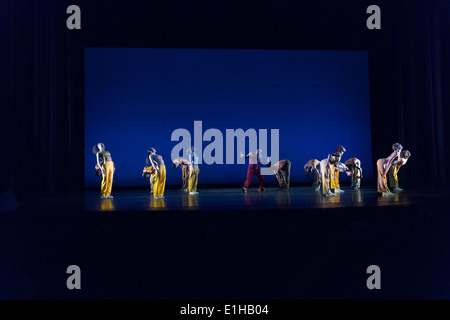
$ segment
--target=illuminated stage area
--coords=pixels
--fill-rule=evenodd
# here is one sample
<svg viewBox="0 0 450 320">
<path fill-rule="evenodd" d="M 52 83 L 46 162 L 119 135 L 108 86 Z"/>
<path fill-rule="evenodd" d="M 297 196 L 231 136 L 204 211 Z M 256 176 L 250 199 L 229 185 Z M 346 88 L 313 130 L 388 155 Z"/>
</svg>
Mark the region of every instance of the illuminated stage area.
<svg viewBox="0 0 450 320">
<path fill-rule="evenodd" d="M 171 213 L 189 211 L 200 213 L 205 212 L 212 214 L 231 214 L 241 212 L 253 212 L 257 213 L 276 212 L 282 212 L 300 214 L 304 211 L 310 210 L 334 208 L 339 209 L 380 207 L 396 207 L 411 208 L 435 206 L 445 206 L 446 197 L 444 193 L 431 190 L 409 190 L 397 193 L 395 197 L 389 198 L 382 197 L 372 186 L 366 186 L 359 190 L 353 190 L 344 186 L 345 193 L 337 193 L 335 197 L 325 197 L 321 191 L 314 191 L 308 186 L 291 187 L 288 191 L 283 191 L 276 187 L 266 187 L 264 192 L 259 192 L 257 186 L 252 186 L 247 193 L 243 193 L 240 187 L 230 188 L 221 188 L 199 189 L 199 195 L 191 195 L 178 189 L 169 189 L 164 192 L 164 199 L 155 199 L 148 189 L 121 189 L 113 191 L 114 199 L 101 199 L 98 190 L 89 190 L 70 196 L 25 201 L 19 209 L 32 214 L 55 214 L 57 218 L 61 212 L 77 212 L 89 214 L 112 211 L 118 214 L 122 212 L 138 212 L 163 211 Z"/>
<path fill-rule="evenodd" d="M 101 200 L 98 191 L 85 192 L 84 203 L 86 211 L 157 211 L 161 210 L 168 211 L 211 211 L 211 214 L 220 213 L 228 213 L 249 211 L 262 212 L 295 212 L 301 215 L 302 209 L 315 209 L 361 207 L 384 206 L 407 206 L 412 204 L 409 193 L 397 193 L 397 197 L 389 198 L 382 197 L 375 190 L 368 188 L 361 190 L 350 190 L 348 187 L 345 193 L 338 194 L 334 197 L 325 197 L 320 191 L 314 191 L 309 187 L 293 187 L 287 192 L 275 187 L 266 188 L 264 192 L 259 192 L 258 187 L 248 189 L 248 193 L 243 193 L 240 188 L 221 188 L 201 190 L 198 195 L 191 195 L 180 190 L 166 190 L 164 199 L 155 199 L 150 194 L 149 190 L 122 190 L 114 192 L 114 199 Z"/>
<path fill-rule="evenodd" d="M 306 187 L 293 187 L 288 193 L 269 187 L 262 193 L 253 187 L 244 195 L 239 188 L 219 189 L 200 189 L 197 196 L 185 194 L 180 190 L 166 190 L 164 200 L 154 200 L 147 190 L 115 190 L 113 200 L 100 200 L 97 190 L 84 192 L 75 196 L 24 201 L 15 212 L 2 214 L 0 222 L 0 241 L 2 250 L 0 287 L 2 298 L 77 299 L 364 299 L 397 299 L 450 298 L 448 290 L 450 279 L 444 276 L 450 265 L 450 219 L 448 215 L 445 193 L 419 190 L 408 190 L 391 199 L 384 199 L 376 193 L 373 187 L 368 186 L 359 191 L 348 190 L 336 198 L 328 199 Z M 82 290 L 70 291 L 65 287 L 67 265 L 79 265 L 82 271 Z M 379 265 L 382 275 L 381 290 L 367 290 L 368 265 Z"/>
</svg>

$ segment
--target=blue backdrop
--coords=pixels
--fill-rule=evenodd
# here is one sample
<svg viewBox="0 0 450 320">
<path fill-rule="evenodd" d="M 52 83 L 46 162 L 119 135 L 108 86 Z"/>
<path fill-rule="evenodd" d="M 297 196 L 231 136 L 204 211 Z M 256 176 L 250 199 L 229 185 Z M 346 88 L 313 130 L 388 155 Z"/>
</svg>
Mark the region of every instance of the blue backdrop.
<svg viewBox="0 0 450 320">
<path fill-rule="evenodd" d="M 111 154 L 116 167 L 114 186 L 143 186 L 149 183 L 141 177 L 148 148 L 155 147 L 165 160 L 167 171 L 167 185 L 181 184 L 181 169 L 171 168 L 171 151 L 179 142 L 170 140 L 173 131 L 182 127 L 189 131 L 194 143 L 194 121 L 202 121 L 203 133 L 209 128 L 217 128 L 222 132 L 224 140 L 223 158 L 225 163 L 225 129 L 267 129 L 269 142 L 271 129 L 279 129 L 280 149 L 280 159 L 289 159 L 292 163 L 291 182 L 307 182 L 302 166 L 310 159 L 323 159 L 339 145 L 343 145 L 347 150 L 342 160 L 354 157 L 361 159 L 365 179 L 372 180 L 372 167 L 368 70 L 367 51 L 316 51 L 272 50 L 112 48 L 85 48 L 85 186 L 99 186 L 101 178 L 94 176 L 95 155 L 90 151 L 97 142 L 103 142 Z M 246 177 L 246 164 L 201 164 L 200 168 L 199 187 L 203 184 L 243 183 Z M 275 176 L 264 176 L 267 182 L 276 182 Z M 349 181 L 348 177 L 342 175 L 342 182 Z M 203 149 L 211 142 L 204 141 Z"/>
</svg>

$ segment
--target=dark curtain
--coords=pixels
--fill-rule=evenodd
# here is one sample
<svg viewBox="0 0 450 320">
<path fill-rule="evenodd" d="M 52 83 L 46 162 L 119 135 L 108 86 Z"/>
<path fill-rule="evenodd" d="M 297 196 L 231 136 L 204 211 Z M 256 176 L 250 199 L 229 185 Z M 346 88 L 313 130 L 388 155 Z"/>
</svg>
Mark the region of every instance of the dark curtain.
<svg viewBox="0 0 450 320">
<path fill-rule="evenodd" d="M 79 136 L 83 134 L 83 101 L 81 87 L 78 83 L 82 82 L 82 49 L 79 34 L 69 32 L 65 26 L 66 17 L 65 8 L 56 1 L 38 1 L 8 0 L 3 3 L 3 13 L 6 24 L 6 37 L 2 40 L 8 50 L 2 63 L 5 67 L 6 83 L 4 111 L 2 150 L 5 150 L 2 178 L 4 184 L 22 197 L 33 197 L 42 195 L 70 193 L 76 190 L 82 183 L 82 171 L 79 165 L 83 159 L 81 152 L 83 148 Z"/>
<path fill-rule="evenodd" d="M 414 7 L 405 6 L 403 11 L 404 17 L 399 25 L 395 39 L 395 85 L 397 97 L 392 108 L 395 112 L 398 120 L 395 131 L 406 149 L 410 150 L 412 154 L 410 161 L 402 170 L 401 178 L 406 184 L 418 186 L 435 187 L 448 187 L 448 171 L 446 167 L 446 148 L 450 131 L 446 125 L 449 118 L 448 110 L 449 102 L 448 92 L 450 85 L 448 76 L 450 52 L 449 48 L 450 40 L 450 26 L 449 22 L 450 12 L 449 2 L 431 2 L 422 2 Z"/>
</svg>

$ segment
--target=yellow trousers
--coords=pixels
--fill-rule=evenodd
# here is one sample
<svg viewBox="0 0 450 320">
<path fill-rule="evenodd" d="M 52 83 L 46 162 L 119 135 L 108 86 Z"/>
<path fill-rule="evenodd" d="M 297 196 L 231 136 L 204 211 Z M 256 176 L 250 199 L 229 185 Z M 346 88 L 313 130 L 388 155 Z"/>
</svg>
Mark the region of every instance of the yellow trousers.
<svg viewBox="0 0 450 320">
<path fill-rule="evenodd" d="M 189 180 L 189 184 L 188 191 L 191 192 L 195 192 L 197 191 L 197 187 L 198 179 L 199 169 L 198 165 L 194 165 L 192 169 L 193 170 L 190 170 Z"/>
<path fill-rule="evenodd" d="M 151 174 L 151 175 L 149 179 L 150 181 L 150 185 L 151 193 L 155 192 L 154 191 L 154 187 L 156 179 L 156 173 L 155 173 Z"/>
<path fill-rule="evenodd" d="M 339 178 L 339 171 L 335 170 L 335 165 L 331 164 L 330 167 L 330 172 L 334 172 L 334 179 L 331 178 L 333 177 L 330 177 L 331 181 L 331 189 L 340 189 Z"/>
<path fill-rule="evenodd" d="M 388 173 L 389 182 L 390 188 L 398 188 L 399 184 L 398 179 L 398 172 L 400 167 L 396 165 L 392 165 L 389 170 Z"/>
<path fill-rule="evenodd" d="M 154 197 L 159 197 L 164 195 L 165 186 L 166 178 L 166 170 L 165 165 L 160 165 L 158 169 L 159 169 L 157 173 L 156 174 L 156 178 L 154 186 Z"/>
<path fill-rule="evenodd" d="M 104 170 L 102 173 L 101 195 L 102 196 L 110 196 L 112 187 L 114 170 L 114 163 L 111 161 L 106 161 L 102 166 Z"/>
<path fill-rule="evenodd" d="M 152 166 L 146 166 L 143 171 L 143 176 L 145 172 L 150 174 L 149 180 L 150 184 L 150 189 L 152 194 L 154 191 L 154 186 L 156 178 L 156 172 L 151 173 L 153 168 Z"/>
</svg>

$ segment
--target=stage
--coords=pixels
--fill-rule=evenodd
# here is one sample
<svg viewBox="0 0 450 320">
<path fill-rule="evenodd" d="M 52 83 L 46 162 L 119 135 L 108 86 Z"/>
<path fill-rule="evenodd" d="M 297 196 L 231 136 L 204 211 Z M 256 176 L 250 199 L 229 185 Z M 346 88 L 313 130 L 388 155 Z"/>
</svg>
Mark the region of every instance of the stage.
<svg viewBox="0 0 450 320">
<path fill-rule="evenodd" d="M 355 191 L 344 186 L 345 193 L 333 198 L 326 198 L 309 187 L 295 187 L 286 192 L 270 186 L 264 193 L 252 187 L 246 195 L 239 188 L 215 189 L 199 189 L 199 195 L 190 195 L 178 190 L 166 190 L 164 199 L 154 201 L 148 190 L 113 190 L 114 200 L 101 200 L 97 191 L 89 190 L 70 196 L 24 200 L 15 211 L 2 213 L 0 220 L 0 248 L 3 256 L 0 262 L 0 298 L 7 299 L 230 299 L 434 299 L 450 298 L 448 270 L 450 266 L 450 219 L 448 215 L 446 193 L 429 190 L 406 190 L 394 198 L 381 198 L 371 185 Z M 82 273 L 82 290 L 66 289 L 66 267 L 78 264 Z M 381 290 L 369 290 L 366 286 L 368 265 L 378 265 L 381 270 Z"/>
<path fill-rule="evenodd" d="M 362 207 L 385 206 L 396 206 L 427 205 L 431 195 L 435 204 L 443 203 L 445 198 L 432 191 L 426 192 L 422 191 L 416 192 L 411 191 L 397 193 L 395 197 L 389 198 L 383 197 L 372 188 L 367 187 L 362 190 L 353 190 L 346 188 L 346 193 L 337 193 L 335 197 L 325 197 L 321 192 L 313 190 L 309 187 L 294 187 L 287 192 L 275 187 L 266 188 L 264 192 L 260 192 L 256 187 L 250 188 L 247 193 L 243 193 L 239 187 L 234 188 L 220 188 L 200 190 L 198 195 L 191 195 L 180 190 L 166 190 L 164 199 L 154 199 L 148 189 L 142 190 L 120 190 L 114 192 L 114 199 L 101 200 L 99 196 L 98 190 L 85 192 L 83 200 L 84 204 L 84 210 L 89 211 L 205 211 L 213 213 L 228 213 L 248 211 L 261 212 L 292 212 L 301 213 L 301 209 L 316 209 Z"/>
<path fill-rule="evenodd" d="M 309 187 L 304 186 L 300 187 L 291 187 L 289 191 L 284 191 L 276 187 L 268 187 L 261 193 L 257 187 L 250 188 L 247 193 L 243 193 L 240 187 L 230 188 L 220 188 L 200 189 L 198 195 L 192 195 L 179 189 L 169 189 L 165 191 L 164 199 L 155 199 L 148 189 L 139 188 L 133 189 L 128 188 L 113 190 L 114 199 L 101 199 L 98 190 L 88 189 L 70 196 L 65 196 L 25 200 L 21 204 L 18 210 L 30 214 L 51 215 L 55 214 L 57 218 L 64 212 L 69 215 L 74 212 L 78 216 L 80 212 L 90 215 L 97 212 L 115 212 L 119 214 L 123 212 L 158 212 L 175 213 L 189 211 L 200 213 L 219 214 L 231 214 L 248 212 L 261 213 L 271 213 L 269 212 L 300 214 L 311 211 L 324 212 L 320 209 L 340 209 L 361 208 L 361 212 L 378 207 L 387 207 L 391 210 L 396 207 L 401 207 L 403 211 L 408 208 L 414 210 L 427 210 L 434 208 L 447 207 L 447 197 L 445 192 L 434 190 L 408 190 L 396 193 L 396 197 L 382 197 L 373 186 L 364 186 L 359 190 L 352 190 L 348 187 L 343 187 L 344 193 L 336 193 L 336 197 L 325 197 L 321 191 L 314 191 Z"/>
</svg>

